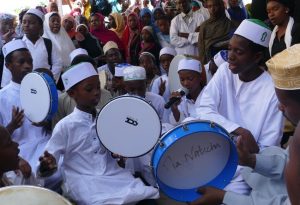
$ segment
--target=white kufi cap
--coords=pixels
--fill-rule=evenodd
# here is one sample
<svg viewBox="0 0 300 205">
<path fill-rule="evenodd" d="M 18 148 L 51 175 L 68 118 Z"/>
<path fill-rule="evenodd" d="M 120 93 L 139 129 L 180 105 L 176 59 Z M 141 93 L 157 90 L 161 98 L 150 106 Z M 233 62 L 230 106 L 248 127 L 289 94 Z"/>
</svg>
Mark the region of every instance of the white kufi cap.
<svg viewBox="0 0 300 205">
<path fill-rule="evenodd" d="M 42 12 L 38 9 L 30 8 L 32 9 L 30 9 L 25 13 L 27 14 L 31 14 L 35 15 L 41 19 L 43 22 L 44 20 L 44 13 Z"/>
<path fill-rule="evenodd" d="M 66 91 L 67 91 L 76 84 L 92 76 L 98 76 L 98 74 L 96 71 L 96 70 L 92 64 L 87 62 L 84 62 L 70 67 L 66 72 L 62 74 L 62 80 Z"/>
<path fill-rule="evenodd" d="M 69 54 L 70 61 L 72 62 L 75 57 L 79 55 L 88 55 L 88 53 L 85 49 L 79 48 L 78 48 L 74 50 Z"/>
<path fill-rule="evenodd" d="M 213 59 L 215 63 L 217 66 L 218 67 L 225 62 L 229 61 L 228 60 L 228 51 L 226 50 L 222 50 L 220 51 L 215 55 Z"/>
<path fill-rule="evenodd" d="M 123 77 L 124 81 L 128 81 L 141 80 L 145 80 L 146 78 L 146 72 L 144 68 L 139 66 L 128 66 L 130 67 L 126 67 L 123 71 L 123 75 L 124 75 Z"/>
<path fill-rule="evenodd" d="M 114 48 L 118 49 L 118 45 L 113 41 L 109 41 L 104 45 L 103 50 L 103 51 L 105 55 L 107 51 Z"/>
<path fill-rule="evenodd" d="M 26 43 L 22 40 L 18 39 L 19 40 L 13 40 L 7 43 L 2 47 L 2 51 L 4 56 L 5 57 L 12 52 L 19 49 L 25 48 L 27 49 Z"/>
<path fill-rule="evenodd" d="M 159 57 L 160 57 L 165 54 L 172 55 L 172 56 L 176 56 L 177 54 L 176 50 L 173 48 L 169 47 L 165 47 L 161 49 L 160 52 Z"/>
<path fill-rule="evenodd" d="M 189 70 L 194 71 L 200 73 L 202 72 L 202 67 L 200 61 L 193 59 L 184 59 L 180 60 L 180 61 L 178 65 L 178 72 L 182 70 Z"/>
<path fill-rule="evenodd" d="M 242 21 L 242 22 L 239 26 L 234 33 L 235 34 L 242 36 L 251 41 L 255 43 L 265 47 L 269 47 L 269 43 L 272 31 L 270 29 L 265 23 L 257 19 L 246 19 Z"/>
</svg>

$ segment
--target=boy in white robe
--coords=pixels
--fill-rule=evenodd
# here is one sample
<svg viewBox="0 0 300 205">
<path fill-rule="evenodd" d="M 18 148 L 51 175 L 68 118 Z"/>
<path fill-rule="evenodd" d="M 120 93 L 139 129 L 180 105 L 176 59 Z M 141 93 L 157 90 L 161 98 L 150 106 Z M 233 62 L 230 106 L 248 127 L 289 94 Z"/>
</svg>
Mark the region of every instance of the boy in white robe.
<svg viewBox="0 0 300 205">
<path fill-rule="evenodd" d="M 271 32 L 269 28 L 261 21 L 254 19 L 248 20 L 244 20 L 235 32 L 229 43 L 228 63 L 223 63 L 218 69 L 214 76 L 203 91 L 199 105 L 197 109 L 198 117 L 203 120 L 211 120 L 223 126 L 228 132 L 237 136 L 242 135 L 246 144 L 250 147 L 253 153 L 257 153 L 260 150 L 272 145 L 279 146 L 282 134 L 283 116 L 278 107 L 278 102 L 272 81 L 271 76 L 261 68 L 264 52 L 267 47 Z M 236 174 L 229 185 L 224 190 L 237 192 L 241 194 L 246 194 L 250 191 L 248 186 L 240 173 L 242 167 L 238 167 Z M 252 144 L 248 139 L 254 138 L 258 145 L 258 147 Z"/>
<path fill-rule="evenodd" d="M 198 191 L 204 194 L 201 198 L 190 204 L 194 205 L 202 205 L 206 204 L 215 205 L 222 203 L 228 205 L 242 204 L 245 205 L 282 205 L 297 204 L 295 202 L 299 201 L 299 180 L 300 176 L 299 167 L 299 145 L 300 97 L 300 87 L 299 83 L 300 77 L 300 44 L 297 44 L 279 53 L 267 62 L 268 69 L 272 77 L 275 84 L 275 91 L 280 103 L 279 106 L 283 114 L 295 125 L 299 124 L 297 130 L 289 143 L 289 148 L 285 150 L 275 146 L 269 147 L 263 150 L 258 154 L 251 153 L 249 149 L 243 142 L 242 136 L 238 139 L 237 146 L 239 154 L 239 164 L 246 166 L 241 172 L 247 183 L 251 186 L 252 190 L 249 195 L 243 195 L 232 192 L 220 190 L 210 187 L 203 188 Z"/>
<path fill-rule="evenodd" d="M 98 103 L 100 99 L 100 87 L 98 74 L 92 64 L 88 63 L 81 63 L 72 67 L 61 76 L 66 90 L 71 97 L 76 101 L 76 106 L 73 112 L 61 120 L 54 129 L 53 134 L 46 147 L 46 151 L 44 155 L 40 160 L 40 170 L 41 175 L 48 174 L 56 170 L 56 163 L 61 155 L 63 155 L 62 170 L 67 194 L 79 205 L 105 205 L 136 203 L 141 200 L 158 197 L 158 192 L 156 188 L 144 185 L 141 180 L 133 178 L 130 172 L 119 167 L 116 162 L 111 156 L 110 152 L 103 147 L 98 138 L 95 126 L 96 111 L 95 107 Z"/>
</svg>

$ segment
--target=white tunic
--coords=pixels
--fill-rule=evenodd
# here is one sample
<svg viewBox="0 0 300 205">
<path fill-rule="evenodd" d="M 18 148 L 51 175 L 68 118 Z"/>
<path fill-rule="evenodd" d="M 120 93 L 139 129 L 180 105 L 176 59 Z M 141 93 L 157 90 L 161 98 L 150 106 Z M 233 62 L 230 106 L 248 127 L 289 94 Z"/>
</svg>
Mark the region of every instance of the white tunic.
<svg viewBox="0 0 300 205">
<path fill-rule="evenodd" d="M 228 63 L 223 63 L 218 69 L 214 76 L 203 91 L 197 111 L 198 117 L 203 120 L 211 120 L 223 126 L 229 133 L 240 127 L 247 129 L 252 133 L 258 144 L 261 149 L 273 145 L 279 145 L 281 140 L 283 124 L 283 116 L 278 107 L 278 100 L 276 96 L 274 86 L 270 75 L 266 72 L 262 73 L 258 78 L 250 82 L 244 82 L 240 80 L 237 74 L 232 74 L 228 67 Z M 247 193 L 247 186 L 243 183 L 243 179 L 239 172 L 240 166 L 231 184 L 227 188 L 234 191 L 240 191 L 240 193 Z"/>
<path fill-rule="evenodd" d="M 188 20 L 188 23 L 185 22 L 184 19 L 185 14 L 181 13 L 174 17 L 171 22 L 170 31 L 170 35 L 171 43 L 175 48 L 177 55 L 185 54 L 194 55 L 198 55 L 198 45 L 197 47 L 199 33 L 195 32 L 196 28 L 200 26 L 206 19 L 200 10 L 193 12 L 191 12 L 191 16 Z M 189 34 L 188 38 L 179 37 L 178 34 L 179 32 L 184 33 L 189 33 Z"/>
<path fill-rule="evenodd" d="M 48 63 L 48 55 L 46 47 L 43 38 L 41 37 L 33 44 L 25 35 L 22 40 L 26 43 L 27 47 L 29 50 L 33 60 L 33 70 L 37 69 L 38 68 L 46 68 L 50 69 L 50 65 Z M 52 43 L 52 51 L 51 55 L 52 59 L 52 66 L 51 70 L 53 74 L 56 81 L 58 80 L 62 70 L 62 61 L 60 55 L 59 57 L 59 52 L 54 43 Z"/>
<path fill-rule="evenodd" d="M 46 147 L 47 150 L 58 160 L 60 155 L 65 156 L 62 165 L 62 170 L 68 194 L 80 205 L 102 205 L 125 204 L 135 202 L 149 198 L 157 198 L 159 195 L 157 189 L 143 184 L 141 180 L 133 178 L 130 172 L 119 167 L 109 153 L 100 142 L 96 134 L 95 121 L 91 114 L 79 110 L 76 107 L 73 112 L 61 120 L 54 129 L 53 134 Z"/>
<path fill-rule="evenodd" d="M 14 131 L 12 135 L 12 140 L 19 143 L 20 155 L 23 158 L 28 161 L 32 168 L 32 171 L 35 172 L 39 157 L 41 156 L 44 150 L 46 144 L 50 136 L 42 127 L 33 126 L 31 122 L 24 116 L 24 122 L 22 126 Z M 20 97 L 20 84 L 15 83 L 11 81 L 11 82 L 0 91 L 0 123 L 4 126 L 8 125 L 12 118 L 12 112 L 13 106 L 21 108 Z"/>
<path fill-rule="evenodd" d="M 185 121 L 186 118 L 188 118 L 187 121 L 195 119 L 198 116 L 196 111 L 197 107 L 198 104 L 199 106 L 201 95 L 201 93 L 200 93 L 195 101 L 191 99 L 189 99 L 185 96 L 183 96 L 179 105 L 178 104 L 178 109 L 180 113 L 180 117 L 177 123 L 176 121 L 172 112 L 171 112 L 169 116 L 169 120 L 172 125 L 177 125 L 184 121 Z"/>
<path fill-rule="evenodd" d="M 158 114 L 160 119 L 161 119 L 161 122 L 166 123 L 169 121 L 168 118 L 168 114 L 166 109 L 164 108 L 165 102 L 162 96 L 158 95 L 154 93 L 148 92 L 146 92 L 145 99 L 148 102 L 155 108 Z"/>
<path fill-rule="evenodd" d="M 167 75 L 165 74 L 159 77 L 154 80 L 151 88 L 151 92 L 159 95 L 159 88 L 161 84 L 161 81 L 165 81 L 165 86 L 166 88 L 164 93 L 162 97 L 164 98 L 165 102 L 168 102 L 171 94 L 169 84 L 169 80 Z"/>
</svg>

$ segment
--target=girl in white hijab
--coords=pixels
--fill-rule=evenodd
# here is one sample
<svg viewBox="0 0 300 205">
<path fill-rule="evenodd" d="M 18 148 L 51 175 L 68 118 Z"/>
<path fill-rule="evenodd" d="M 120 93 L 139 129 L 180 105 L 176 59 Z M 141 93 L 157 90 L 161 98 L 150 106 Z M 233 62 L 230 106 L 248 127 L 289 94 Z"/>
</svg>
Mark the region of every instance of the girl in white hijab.
<svg viewBox="0 0 300 205">
<path fill-rule="evenodd" d="M 58 49 L 60 53 L 61 59 L 62 57 L 63 67 L 63 71 L 69 66 L 70 66 L 71 61 L 70 63 L 69 55 L 75 48 L 74 44 L 65 30 L 61 25 L 61 18 L 57 12 L 50 12 L 45 15 L 44 28 L 44 32 L 43 37 L 48 38 L 52 41 L 52 42 Z"/>
</svg>

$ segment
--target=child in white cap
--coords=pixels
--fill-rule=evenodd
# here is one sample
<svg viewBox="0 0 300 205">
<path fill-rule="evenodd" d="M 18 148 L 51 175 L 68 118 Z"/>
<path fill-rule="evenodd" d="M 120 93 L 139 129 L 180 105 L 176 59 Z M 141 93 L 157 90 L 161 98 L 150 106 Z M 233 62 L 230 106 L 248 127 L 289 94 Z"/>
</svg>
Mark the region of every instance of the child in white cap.
<svg viewBox="0 0 300 205">
<path fill-rule="evenodd" d="M 46 39 L 41 36 L 43 29 L 44 14 L 40 10 L 36 9 L 29 9 L 24 16 L 22 22 L 22 28 L 25 34 L 22 39 L 26 44 L 32 56 L 33 60 L 33 70 L 37 68 L 47 68 L 51 70 L 56 81 L 58 81 L 60 75 L 62 70 L 62 61 L 59 55 L 58 48 L 48 39 Z M 48 44 L 48 49 L 46 48 Z"/>
<path fill-rule="evenodd" d="M 228 51 L 226 50 L 221 50 L 205 65 L 204 66 L 206 74 L 207 83 L 208 83 L 216 72 L 219 66 L 224 63 L 228 61 Z"/>
<path fill-rule="evenodd" d="M 228 62 L 221 65 L 202 93 L 200 102 L 197 109 L 198 117 L 203 120 L 211 120 L 221 125 L 230 133 L 236 136 L 242 136 L 245 144 L 249 148 L 252 153 L 256 153 L 261 149 L 274 145 L 278 146 L 281 141 L 283 116 L 278 109 L 278 101 L 276 97 L 272 80 L 269 74 L 262 69 L 264 66 L 264 54 L 268 46 L 271 30 L 261 21 L 254 19 L 247 19 L 242 22 L 235 32 L 229 43 Z M 240 172 L 244 167 L 238 167 L 236 174 L 231 182 L 225 189 L 242 194 L 248 194 L 250 190 L 249 186 L 245 182 Z"/>
<path fill-rule="evenodd" d="M 168 75 L 169 69 L 171 62 L 176 55 L 176 53 L 175 49 L 169 47 L 165 47 L 160 50 L 159 58 L 160 62 L 160 63 L 162 67 L 165 71 L 166 73 L 159 77 L 154 80 L 151 88 L 151 92 L 158 94 L 164 98 L 166 102 L 167 101 L 168 101 L 170 97 L 171 92 L 170 94 Z"/>
<path fill-rule="evenodd" d="M 111 156 L 110 152 L 101 144 L 97 135 L 95 126 L 97 112 L 95 107 L 98 103 L 100 99 L 100 90 L 98 74 L 92 64 L 88 63 L 82 63 L 74 66 L 64 73 L 62 78 L 65 88 L 68 93 L 76 102 L 76 106 L 73 112 L 60 121 L 54 129 L 52 137 L 46 147 L 47 150 L 40 160 L 40 172 L 43 173 L 55 170 L 56 164 L 60 156 L 64 156 L 62 164 L 66 190 L 68 195 L 79 205 L 105 204 L 109 205 L 116 204 L 125 204 L 137 202 L 146 198 L 158 198 L 158 191 L 154 188 L 143 184 L 141 180 L 134 178 L 131 173 L 119 167 L 116 162 Z"/>
<path fill-rule="evenodd" d="M 24 116 L 24 112 L 22 109 L 20 98 L 20 84 L 25 75 L 32 71 L 32 64 L 33 60 L 27 47 L 24 41 L 20 40 L 13 40 L 4 45 L 2 49 L 5 58 L 6 66 L 12 74 L 12 79 L 9 84 L 0 90 L 0 124 L 6 127 L 14 141 L 20 144 L 19 148 L 20 150 L 20 156 L 24 159 L 29 162 L 29 168 L 24 169 L 26 170 L 20 169 L 26 178 L 30 177 L 31 173 L 35 174 L 37 161 L 39 157 L 43 152 L 45 146 L 50 136 L 50 135 L 44 127 L 36 126 Z M 11 180 L 15 180 L 14 175 Z"/>
<path fill-rule="evenodd" d="M 178 102 L 173 104 L 171 108 L 172 113 L 170 115 L 170 123 L 174 125 L 181 123 L 185 118 L 192 117 L 197 117 L 196 109 L 196 105 L 199 104 L 201 92 L 205 85 L 202 81 L 201 74 L 203 70 L 202 66 L 199 60 L 191 59 L 186 58 L 181 60 L 178 65 L 178 73 L 180 80 L 180 82 L 186 92 L 184 96 L 178 91 L 171 93 L 170 99 L 175 97 L 182 98 Z"/>
</svg>

